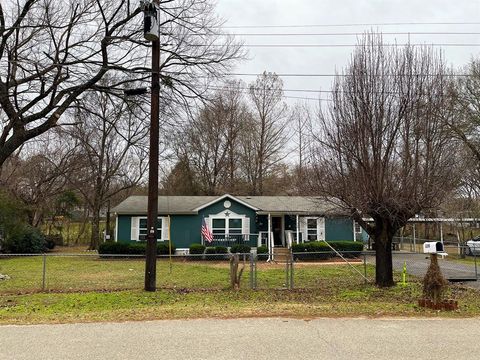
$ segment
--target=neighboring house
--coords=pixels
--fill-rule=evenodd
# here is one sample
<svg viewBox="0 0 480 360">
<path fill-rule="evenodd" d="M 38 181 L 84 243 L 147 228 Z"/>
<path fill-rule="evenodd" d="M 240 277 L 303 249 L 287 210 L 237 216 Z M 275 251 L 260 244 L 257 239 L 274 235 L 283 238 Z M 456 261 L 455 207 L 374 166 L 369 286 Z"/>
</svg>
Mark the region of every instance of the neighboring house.
<svg viewBox="0 0 480 360">
<path fill-rule="evenodd" d="M 333 205 L 318 198 L 294 196 L 232 196 L 227 194 L 222 196 L 160 196 L 158 203 L 158 241 L 166 241 L 171 238 L 174 246 L 180 251 L 188 249 L 191 244 L 205 242 L 201 235 L 202 218 L 206 223 L 213 234 L 214 242 L 204 244 L 210 246 L 220 245 L 229 246 L 240 242 L 251 246 L 288 247 L 293 243 L 319 240 L 336 241 L 344 240 L 357 241 L 365 241 L 365 233 L 347 214 Z M 134 242 L 144 240 L 147 233 L 147 196 L 131 196 L 111 210 L 116 214 L 115 240 L 121 242 Z"/>
</svg>

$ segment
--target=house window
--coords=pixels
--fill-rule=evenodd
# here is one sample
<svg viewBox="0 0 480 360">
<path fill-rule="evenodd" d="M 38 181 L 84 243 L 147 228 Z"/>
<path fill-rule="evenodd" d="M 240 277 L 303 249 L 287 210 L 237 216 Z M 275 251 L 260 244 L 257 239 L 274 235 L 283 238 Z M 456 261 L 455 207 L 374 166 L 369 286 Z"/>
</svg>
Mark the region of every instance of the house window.
<svg viewBox="0 0 480 360">
<path fill-rule="evenodd" d="M 215 238 L 216 237 L 215 235 L 219 236 L 223 236 L 227 233 L 226 220 L 227 219 L 221 218 L 215 218 L 213 219 L 212 220 L 212 232 Z"/>
<path fill-rule="evenodd" d="M 146 240 L 148 235 L 147 218 L 139 218 L 138 239 L 141 240 Z M 159 217 L 157 220 L 157 241 L 161 241 L 166 240 L 167 234 L 164 234 L 163 227 L 164 229 L 164 219 Z"/>
<path fill-rule="evenodd" d="M 355 232 L 356 234 L 360 234 L 362 233 L 362 229 L 359 223 L 355 222 L 354 225 L 355 223 Z"/>
<path fill-rule="evenodd" d="M 315 218 L 308 218 L 307 221 L 307 240 L 310 241 L 316 241 L 318 238 L 318 232 L 317 219 Z"/>
<path fill-rule="evenodd" d="M 242 234 L 243 222 L 241 218 L 212 218 L 212 232 L 215 239 L 222 239 L 225 237 L 241 237 Z"/>
</svg>

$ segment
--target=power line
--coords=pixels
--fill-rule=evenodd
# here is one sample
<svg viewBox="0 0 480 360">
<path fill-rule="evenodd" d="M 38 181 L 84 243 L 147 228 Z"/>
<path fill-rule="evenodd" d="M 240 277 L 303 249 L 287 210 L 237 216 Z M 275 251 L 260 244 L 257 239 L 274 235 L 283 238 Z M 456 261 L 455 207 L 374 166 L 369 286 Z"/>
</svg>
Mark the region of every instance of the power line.
<svg viewBox="0 0 480 360">
<path fill-rule="evenodd" d="M 334 77 L 338 76 L 342 77 L 361 76 L 358 74 L 321 74 L 309 73 L 311 74 L 305 73 L 273 73 L 279 77 Z M 382 77 L 387 76 L 391 77 L 406 76 L 440 76 L 437 74 L 377 74 L 379 75 L 371 74 L 365 74 L 365 76 L 375 76 Z M 260 73 L 232 73 L 224 74 L 224 76 L 257 76 L 262 75 L 261 71 Z M 467 74 L 442 74 L 442 76 L 453 77 L 472 77 L 475 75 Z"/>
<path fill-rule="evenodd" d="M 304 97 L 298 96 L 284 95 L 282 93 L 281 98 L 294 99 L 306 100 L 323 101 L 334 101 L 331 99 L 322 98 Z M 225 88 L 219 87 L 211 86 L 207 89 L 217 91 L 221 91 L 225 90 Z M 247 88 L 239 88 L 239 90 L 243 93 L 247 93 L 249 89 Z M 283 90 L 281 91 L 297 91 L 295 90 L 281 89 Z"/>
<path fill-rule="evenodd" d="M 365 35 L 365 32 L 359 32 L 327 33 L 234 33 L 213 33 L 193 33 L 190 35 L 201 36 L 205 36 L 212 35 L 219 36 L 224 35 L 247 36 L 360 36 Z M 380 32 L 380 35 L 442 35 L 480 35 L 480 32 Z"/>
<path fill-rule="evenodd" d="M 359 44 L 242 44 L 241 46 L 245 47 L 254 48 L 324 48 L 347 47 L 357 47 Z M 416 44 L 408 43 L 404 43 L 400 44 L 377 44 L 374 46 L 391 47 L 403 47 L 408 46 L 412 47 L 423 46 L 454 47 L 480 47 L 480 43 L 425 43 L 421 44 L 417 43 Z M 189 46 L 196 47 L 222 47 L 229 46 L 229 44 L 189 44 Z"/>
<path fill-rule="evenodd" d="M 480 22 L 393 22 L 389 23 L 351 23 L 329 24 L 322 24 L 290 25 L 240 25 L 222 26 L 217 28 L 239 29 L 258 28 L 308 28 L 335 27 L 344 27 L 367 26 L 393 26 L 422 25 L 426 26 L 445 25 L 480 25 Z"/>
</svg>

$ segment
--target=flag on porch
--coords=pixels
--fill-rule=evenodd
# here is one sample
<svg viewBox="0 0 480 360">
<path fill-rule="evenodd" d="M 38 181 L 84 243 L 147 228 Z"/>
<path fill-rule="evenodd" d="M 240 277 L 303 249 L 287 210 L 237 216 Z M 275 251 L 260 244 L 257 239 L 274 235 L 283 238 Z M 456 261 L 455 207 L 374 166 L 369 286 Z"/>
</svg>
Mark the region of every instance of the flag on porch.
<svg viewBox="0 0 480 360">
<path fill-rule="evenodd" d="M 205 241 L 206 240 L 208 242 L 212 242 L 213 240 L 213 235 L 211 231 L 208 227 L 207 223 L 206 222 L 204 217 L 202 220 L 202 222 L 201 233 Z"/>
</svg>

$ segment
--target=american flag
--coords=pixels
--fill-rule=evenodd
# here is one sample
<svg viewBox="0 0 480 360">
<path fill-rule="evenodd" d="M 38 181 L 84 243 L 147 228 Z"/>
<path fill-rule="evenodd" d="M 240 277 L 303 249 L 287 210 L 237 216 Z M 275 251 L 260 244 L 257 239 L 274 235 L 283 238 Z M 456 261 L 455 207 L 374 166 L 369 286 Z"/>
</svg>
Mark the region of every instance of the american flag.
<svg viewBox="0 0 480 360">
<path fill-rule="evenodd" d="M 209 229 L 205 220 L 205 218 L 203 218 L 202 221 L 201 233 L 205 241 L 212 242 L 213 240 L 213 235 L 210 229 Z"/>
</svg>

